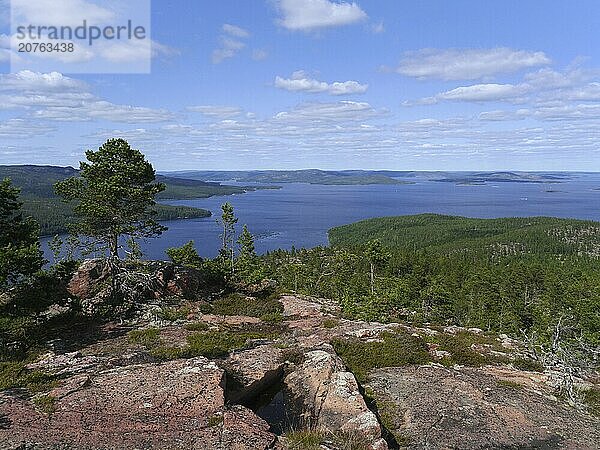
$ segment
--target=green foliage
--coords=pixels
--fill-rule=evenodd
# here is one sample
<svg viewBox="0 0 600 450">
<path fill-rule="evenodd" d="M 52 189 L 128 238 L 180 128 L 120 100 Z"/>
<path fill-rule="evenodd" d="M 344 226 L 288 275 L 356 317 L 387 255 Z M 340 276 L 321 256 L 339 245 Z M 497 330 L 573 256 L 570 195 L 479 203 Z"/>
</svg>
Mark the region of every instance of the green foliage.
<svg viewBox="0 0 600 450">
<path fill-rule="evenodd" d="M 600 389 L 597 385 L 583 392 L 583 397 L 584 401 L 587 406 L 590 413 L 600 417 Z"/>
<path fill-rule="evenodd" d="M 322 325 L 325 329 L 326 328 L 330 329 L 338 327 L 340 322 L 339 321 L 338 319 L 331 318 L 327 318 L 323 320 Z"/>
<path fill-rule="evenodd" d="M 173 247 L 166 250 L 167 254 L 173 263 L 180 265 L 199 269 L 202 265 L 202 259 L 199 255 L 195 247 L 193 239 L 188 242 L 180 247 Z"/>
<path fill-rule="evenodd" d="M 133 330 L 128 333 L 128 341 L 133 344 L 142 345 L 148 348 L 152 348 L 160 343 L 160 330 L 157 328 L 147 328 L 145 329 Z"/>
<path fill-rule="evenodd" d="M 321 450 L 321 444 L 324 438 L 324 433 L 316 430 L 303 429 L 301 430 L 295 430 L 285 433 L 285 442 L 289 450 Z"/>
<path fill-rule="evenodd" d="M 209 327 L 208 323 L 202 322 L 193 322 L 195 323 L 190 323 L 185 325 L 184 328 L 189 331 L 206 331 Z"/>
<path fill-rule="evenodd" d="M 379 239 L 389 249 L 427 250 L 439 254 L 463 253 L 490 258 L 499 258 L 504 256 L 533 254 L 568 255 L 586 254 L 598 256 L 596 245 L 600 242 L 599 223 L 590 221 L 541 217 L 481 219 L 431 214 L 376 218 L 334 228 L 329 231 L 329 242 L 335 246 L 361 246 L 374 239 Z"/>
<path fill-rule="evenodd" d="M 222 212 L 221 217 L 217 219 L 217 223 L 222 227 L 221 238 L 221 248 L 219 254 L 225 265 L 232 274 L 234 270 L 234 258 L 235 224 L 239 221 L 235 216 L 233 207 L 228 201 L 221 206 Z"/>
<path fill-rule="evenodd" d="M 328 432 L 311 429 L 300 429 L 298 430 L 292 430 L 285 433 L 285 440 L 286 448 L 290 450 L 318 450 L 324 448 L 334 448 L 340 450 L 368 450 L 372 443 L 370 438 L 360 431 L 347 431 L 337 430 L 334 432 Z"/>
<path fill-rule="evenodd" d="M 187 318 L 187 317 L 190 312 L 190 308 L 187 306 L 180 307 L 164 307 L 156 314 L 161 319 L 172 322 L 179 320 L 183 320 Z"/>
<path fill-rule="evenodd" d="M 155 182 L 155 173 L 153 168 L 140 151 L 132 149 L 124 139 L 110 139 L 97 151 L 88 150 L 85 155 L 89 162 L 80 162 L 80 176 L 70 178 L 57 182 L 55 186 L 57 194 L 67 201 L 75 202 L 74 211 L 79 221 L 72 224 L 73 234 L 80 234 L 91 237 L 106 246 L 112 257 L 119 258 L 119 238 L 123 235 L 134 237 L 153 237 L 161 234 L 165 228 L 159 225 L 154 219 L 155 212 L 153 208 L 156 195 L 165 189 L 165 184 Z"/>
<path fill-rule="evenodd" d="M 234 293 L 217 300 L 212 303 L 212 314 L 231 316 L 234 315 L 242 315 L 244 316 L 274 318 L 270 315 L 282 314 L 283 310 L 283 305 L 278 301 L 276 296 L 272 297 L 263 298 L 247 297 L 238 293 Z"/>
<path fill-rule="evenodd" d="M 382 342 L 365 342 L 355 339 L 334 339 L 332 344 L 336 352 L 343 360 L 345 364 L 354 374 L 361 383 L 367 381 L 369 371 L 374 368 L 391 367 L 428 363 L 431 359 L 427 346 L 421 338 L 413 336 L 405 332 L 393 333 L 389 332 L 382 335 Z"/>
<path fill-rule="evenodd" d="M 44 261 L 39 242 L 39 227 L 31 218 L 25 218 L 21 210 L 22 204 L 19 200 L 19 189 L 12 186 L 10 179 L 4 179 L 0 184 L 0 290 L 8 284 L 12 284 L 24 277 L 30 276 L 42 267 Z"/>
<path fill-rule="evenodd" d="M 223 331 L 208 331 L 206 332 L 195 333 L 187 337 L 189 349 L 186 351 L 192 356 L 204 356 L 210 358 L 217 358 L 227 356 L 231 351 L 245 347 L 248 339 L 262 339 L 269 336 L 260 332 L 245 332 Z"/>
<path fill-rule="evenodd" d="M 34 398 L 33 402 L 39 410 L 48 415 L 50 415 L 55 412 L 57 399 L 56 397 L 49 395 L 41 395 Z"/>
<path fill-rule="evenodd" d="M 264 277 L 264 273 L 258 257 L 255 250 L 254 237 L 249 231 L 246 225 L 244 225 L 237 242 L 240 248 L 239 253 L 235 262 L 236 276 L 242 282 L 251 284 L 261 281 Z"/>
<path fill-rule="evenodd" d="M 0 362 L 0 391 L 16 388 L 25 388 L 31 393 L 45 392 L 53 388 L 56 384 L 58 377 L 39 371 L 26 369 L 25 362 Z"/>
<path fill-rule="evenodd" d="M 455 334 L 438 333 L 427 340 L 439 344 L 439 350 L 449 352 L 450 356 L 442 359 L 440 363 L 451 366 L 455 364 L 475 367 L 479 367 L 488 364 L 493 364 L 501 362 L 507 362 L 507 359 L 480 353 L 473 349 L 473 345 L 487 345 L 491 347 L 495 350 L 500 350 L 497 341 L 477 334 L 466 332 L 459 332 Z"/>
<path fill-rule="evenodd" d="M 475 219 L 432 215 L 412 216 L 375 219 L 331 229 L 330 238 L 334 246 L 295 251 L 274 251 L 262 257 L 267 277 L 276 280 L 281 287 L 299 293 L 338 300 L 346 316 L 365 320 L 388 321 L 431 322 L 444 325 L 451 324 L 520 336 L 525 332 L 541 345 L 551 344 L 557 320 L 562 320 L 562 345 L 596 348 L 600 343 L 600 224 L 588 221 L 545 218 Z M 382 243 L 383 251 L 391 255 L 386 262 L 375 268 L 376 276 L 370 278 L 372 244 L 377 238 Z"/>
</svg>

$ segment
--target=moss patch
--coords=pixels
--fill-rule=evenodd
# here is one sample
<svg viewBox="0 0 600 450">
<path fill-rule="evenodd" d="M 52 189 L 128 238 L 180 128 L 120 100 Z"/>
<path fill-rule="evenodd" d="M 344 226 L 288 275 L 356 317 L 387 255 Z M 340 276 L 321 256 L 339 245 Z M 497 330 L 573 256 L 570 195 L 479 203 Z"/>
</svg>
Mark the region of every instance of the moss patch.
<svg viewBox="0 0 600 450">
<path fill-rule="evenodd" d="M 590 413 L 596 416 L 600 416 L 600 387 L 593 387 L 583 393 L 583 399 L 587 406 Z"/>
<path fill-rule="evenodd" d="M 487 364 L 497 364 L 509 362 L 508 358 L 491 354 L 480 353 L 472 348 L 474 346 L 484 346 L 489 351 L 502 351 L 503 349 L 499 343 L 493 337 L 462 331 L 455 334 L 451 334 L 439 333 L 433 336 L 427 336 L 428 342 L 439 344 L 439 350 L 446 351 L 450 353 L 449 357 L 442 358 L 441 363 L 450 367 L 455 364 L 474 367 L 480 367 Z"/>
<path fill-rule="evenodd" d="M 202 356 L 209 358 L 221 358 L 227 356 L 231 351 L 241 349 L 246 347 L 249 340 L 258 339 L 272 339 L 277 335 L 267 326 L 262 327 L 247 327 L 229 328 L 214 330 L 199 331 L 187 336 L 186 341 L 186 345 L 182 347 L 171 347 L 160 344 L 155 346 L 151 349 L 151 354 L 157 358 L 166 360 Z"/>
<path fill-rule="evenodd" d="M 57 399 L 50 395 L 41 395 L 33 399 L 33 402 L 39 410 L 48 415 L 50 415 L 55 412 Z"/>
<path fill-rule="evenodd" d="M 239 293 L 235 293 L 217 300 L 212 303 L 211 313 L 219 315 L 238 315 L 256 317 L 273 317 L 274 314 L 283 314 L 283 305 L 277 300 L 277 296 L 271 296 L 264 298 L 247 297 Z"/>
<path fill-rule="evenodd" d="M 532 359 L 520 357 L 515 359 L 510 363 L 517 369 L 526 371 L 543 372 L 545 367 L 539 362 Z"/>
<path fill-rule="evenodd" d="M 336 352 L 342 359 L 346 365 L 355 375 L 360 382 L 367 381 L 369 371 L 374 368 L 393 367 L 427 363 L 431 361 L 427 345 L 420 337 L 416 337 L 404 332 L 393 333 L 387 332 L 382 334 L 382 342 L 363 342 L 356 339 L 351 340 L 333 339 L 332 344 Z"/>
<path fill-rule="evenodd" d="M 31 393 L 45 392 L 55 387 L 59 377 L 37 370 L 28 370 L 25 366 L 25 362 L 0 362 L 0 391 L 15 388 L 25 388 Z"/>
<path fill-rule="evenodd" d="M 325 328 L 330 329 L 338 327 L 340 322 L 338 319 L 332 318 L 327 318 L 323 320 L 322 325 Z"/>
<path fill-rule="evenodd" d="M 147 328 L 145 329 L 133 330 L 128 333 L 128 341 L 133 344 L 142 345 L 148 348 L 154 347 L 160 344 L 160 330 L 157 328 Z"/>
</svg>

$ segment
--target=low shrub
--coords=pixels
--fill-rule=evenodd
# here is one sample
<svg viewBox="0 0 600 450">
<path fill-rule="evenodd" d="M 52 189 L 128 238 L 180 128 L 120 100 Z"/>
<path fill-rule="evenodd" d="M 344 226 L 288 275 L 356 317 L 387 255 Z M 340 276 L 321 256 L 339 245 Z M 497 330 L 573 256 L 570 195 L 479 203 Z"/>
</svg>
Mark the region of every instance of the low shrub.
<svg viewBox="0 0 600 450">
<path fill-rule="evenodd" d="M 427 345 L 421 338 L 413 336 L 405 332 L 392 333 L 388 332 L 381 334 L 382 342 L 365 342 L 355 339 L 350 340 L 334 339 L 332 344 L 336 352 L 342 359 L 346 365 L 355 375 L 359 381 L 363 382 L 367 381 L 369 371 L 374 368 L 393 367 L 427 363 L 431 361 Z"/>
<path fill-rule="evenodd" d="M 147 328 L 145 329 L 133 330 L 128 333 L 128 341 L 131 343 L 146 346 L 144 347 L 150 348 L 154 347 L 160 344 L 160 330 L 157 328 Z"/>
<path fill-rule="evenodd" d="M 268 317 L 272 315 L 283 313 L 283 305 L 277 300 L 277 296 L 262 298 L 247 297 L 238 293 L 234 293 L 217 300 L 212 303 L 212 314 L 231 316 L 232 315 L 238 315 L 256 317 Z"/>
</svg>

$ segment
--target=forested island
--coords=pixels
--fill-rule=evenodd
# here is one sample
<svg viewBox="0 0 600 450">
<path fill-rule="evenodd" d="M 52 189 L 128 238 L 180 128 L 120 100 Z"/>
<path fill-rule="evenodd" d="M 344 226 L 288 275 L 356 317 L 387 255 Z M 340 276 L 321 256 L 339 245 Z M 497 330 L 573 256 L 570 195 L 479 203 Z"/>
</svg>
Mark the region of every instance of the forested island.
<svg viewBox="0 0 600 450">
<path fill-rule="evenodd" d="M 167 250 L 163 261 L 146 261 L 137 241 L 159 237 L 166 229 L 156 208 L 158 198 L 224 192 L 237 187 L 158 176 L 143 154 L 121 139 L 110 139 L 96 151 L 88 151 L 79 168 L 2 168 L 12 175 L 0 182 L 0 401 L 0 441 L 14 447 L 39 443 L 46 448 L 102 447 L 107 441 L 115 448 L 150 446 L 229 448 L 338 449 L 423 448 L 424 443 L 461 448 L 462 443 L 509 448 L 593 448 L 600 440 L 600 390 L 598 383 L 600 336 L 600 222 L 540 217 L 482 219 L 429 214 L 371 219 L 331 229 L 329 246 L 256 253 L 251 227 L 240 223 L 233 206 L 225 201 L 216 220 L 221 228 L 219 256 L 203 259 L 193 241 Z M 28 197 L 62 202 L 72 239 L 51 241 L 53 259 L 47 267 L 40 246 L 40 225 L 23 203 Z M 75 417 L 85 417 L 98 433 L 90 433 Z M 472 427 L 475 420 L 484 420 L 486 427 Z"/>
</svg>

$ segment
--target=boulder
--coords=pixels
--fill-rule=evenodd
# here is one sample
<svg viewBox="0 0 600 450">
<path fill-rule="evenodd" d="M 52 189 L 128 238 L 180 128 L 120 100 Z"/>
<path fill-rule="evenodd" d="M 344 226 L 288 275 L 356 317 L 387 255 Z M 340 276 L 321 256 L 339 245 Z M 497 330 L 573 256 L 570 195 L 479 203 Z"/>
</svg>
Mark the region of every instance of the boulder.
<svg viewBox="0 0 600 450">
<path fill-rule="evenodd" d="M 99 259 L 91 259 L 83 262 L 74 274 L 68 284 L 67 288 L 70 293 L 80 299 L 87 299 L 96 296 L 98 287 L 102 282 L 108 278 L 109 274 L 108 268 L 103 260 Z"/>
<path fill-rule="evenodd" d="M 72 277 L 68 285 L 68 292 L 80 300 L 81 308 L 85 315 L 91 316 L 118 317 L 134 311 L 136 305 L 144 304 L 152 300 L 175 296 L 188 299 L 195 299 L 202 285 L 202 276 L 200 272 L 192 268 L 187 268 L 167 262 L 158 261 L 144 262 L 121 262 L 116 274 L 117 296 L 113 296 L 111 275 L 106 262 L 100 259 L 91 259 L 83 262 Z"/>
<path fill-rule="evenodd" d="M 382 438 L 380 425 L 374 413 L 369 410 L 359 390 L 358 384 L 353 374 L 345 370 L 344 365 L 338 356 L 333 353 L 331 348 L 326 350 L 315 350 L 307 352 L 303 363 L 293 372 L 285 378 L 285 383 L 290 392 L 303 404 L 305 413 L 305 422 L 317 429 L 326 432 L 342 432 L 352 434 L 359 434 L 365 437 L 371 444 L 371 449 L 382 449 L 387 448 L 387 443 Z"/>
</svg>

